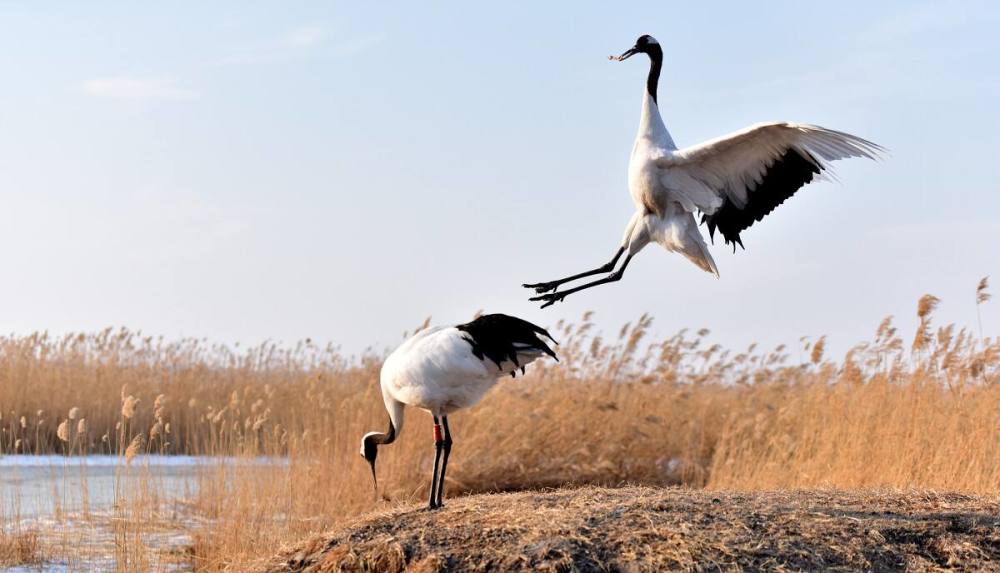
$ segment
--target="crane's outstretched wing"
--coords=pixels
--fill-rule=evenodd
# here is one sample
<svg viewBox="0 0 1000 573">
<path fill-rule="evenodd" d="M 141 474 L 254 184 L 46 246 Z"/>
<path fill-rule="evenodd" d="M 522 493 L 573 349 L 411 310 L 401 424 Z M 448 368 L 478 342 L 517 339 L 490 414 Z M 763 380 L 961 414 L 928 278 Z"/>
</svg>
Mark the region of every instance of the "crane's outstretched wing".
<svg viewBox="0 0 1000 573">
<path fill-rule="evenodd" d="M 743 245 L 739 233 L 767 215 L 817 175 L 827 169 L 830 161 L 853 157 L 876 159 L 883 148 L 871 142 L 849 134 L 812 125 L 785 123 L 756 124 L 741 131 L 686 148 L 656 160 L 664 185 L 688 207 L 693 206 L 703 212 L 711 237 L 717 228 L 728 243 Z"/>
</svg>

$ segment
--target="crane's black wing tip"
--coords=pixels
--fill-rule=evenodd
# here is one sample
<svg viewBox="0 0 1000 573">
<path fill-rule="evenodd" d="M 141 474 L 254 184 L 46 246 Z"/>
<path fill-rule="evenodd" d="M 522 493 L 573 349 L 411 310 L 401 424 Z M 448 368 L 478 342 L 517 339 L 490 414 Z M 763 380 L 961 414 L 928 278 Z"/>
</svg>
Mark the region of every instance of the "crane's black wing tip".
<svg viewBox="0 0 1000 573">
<path fill-rule="evenodd" d="M 745 251 L 740 234 L 755 223 L 761 221 L 805 185 L 813 181 L 814 177 L 824 170 L 823 164 L 810 153 L 788 148 L 784 153 L 768 166 L 763 175 L 753 188 L 746 187 L 746 201 L 740 208 L 728 198 L 724 199 L 723 203 L 713 214 L 703 217 L 703 222 L 708 226 L 710 235 L 714 243 L 714 233 L 717 229 L 724 237 L 726 245 L 731 244 L 735 253 L 737 245 Z"/>
<path fill-rule="evenodd" d="M 517 350 L 514 345 L 519 343 L 523 348 L 530 348 L 543 352 L 558 361 L 556 354 L 538 335 L 542 334 L 558 346 L 558 342 L 544 329 L 520 318 L 502 314 L 485 314 L 467 323 L 455 327 L 467 334 L 463 338 L 470 343 L 474 355 L 481 359 L 488 359 L 499 367 L 506 360 L 511 360 L 516 366 L 520 366 L 516 358 Z"/>
</svg>

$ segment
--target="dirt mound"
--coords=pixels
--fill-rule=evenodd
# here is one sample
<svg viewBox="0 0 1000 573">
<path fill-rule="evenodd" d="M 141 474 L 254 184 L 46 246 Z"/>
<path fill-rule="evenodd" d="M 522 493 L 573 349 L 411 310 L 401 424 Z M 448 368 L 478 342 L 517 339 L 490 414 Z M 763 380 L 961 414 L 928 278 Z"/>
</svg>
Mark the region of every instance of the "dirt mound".
<svg viewBox="0 0 1000 573">
<path fill-rule="evenodd" d="M 1000 571 L 1000 497 L 921 492 L 845 491 L 814 491 L 735 493 L 641 487 L 587 488 L 472 496 L 446 500 L 446 507 L 434 512 L 413 507 L 375 515 L 317 537 L 282 553 L 260 569 L 267 572 L 397 571 L 654 571 L 677 570 L 710 571 L 748 570 L 903 571 Z"/>
</svg>

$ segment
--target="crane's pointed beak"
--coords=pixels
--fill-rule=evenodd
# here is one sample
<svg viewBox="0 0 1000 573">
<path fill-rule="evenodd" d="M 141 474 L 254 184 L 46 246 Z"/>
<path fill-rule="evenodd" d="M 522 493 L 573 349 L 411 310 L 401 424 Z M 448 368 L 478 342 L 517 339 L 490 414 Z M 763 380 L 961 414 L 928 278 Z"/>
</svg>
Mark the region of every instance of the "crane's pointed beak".
<svg viewBox="0 0 1000 573">
<path fill-rule="evenodd" d="M 609 60 L 618 61 L 623 61 L 634 55 L 639 52 L 637 47 L 633 46 L 633 47 L 618 56 L 609 56 Z"/>
<path fill-rule="evenodd" d="M 372 474 L 374 489 L 377 494 L 377 480 L 375 468 L 375 459 L 370 459 L 372 460 L 368 460 L 370 465 Z"/>
</svg>

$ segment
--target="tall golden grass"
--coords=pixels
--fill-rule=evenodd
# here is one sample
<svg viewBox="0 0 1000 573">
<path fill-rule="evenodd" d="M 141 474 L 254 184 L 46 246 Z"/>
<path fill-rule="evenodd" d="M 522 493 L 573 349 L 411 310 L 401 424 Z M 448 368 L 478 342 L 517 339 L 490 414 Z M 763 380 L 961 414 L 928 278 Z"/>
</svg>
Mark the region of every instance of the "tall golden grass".
<svg viewBox="0 0 1000 573">
<path fill-rule="evenodd" d="M 561 362 L 536 363 L 526 377 L 504 381 L 476 408 L 452 417 L 455 446 L 449 470 L 448 494 L 585 484 L 672 484 L 731 489 L 889 486 L 987 492 L 1000 491 L 1000 341 L 948 325 L 934 328 L 932 320 L 937 298 L 923 297 L 918 304 L 919 329 L 907 340 L 885 318 L 871 341 L 854 347 L 840 360 L 826 358 L 825 338 L 798 347 L 732 352 L 708 343 L 708 331 L 682 332 L 661 341 L 646 340 L 653 320 L 645 315 L 608 339 L 595 332 L 590 312 L 577 323 L 554 325 Z M 379 451 L 379 499 L 375 499 L 367 466 L 358 455 L 361 434 L 387 425 L 378 385 L 381 355 L 347 358 L 335 349 L 305 341 L 289 349 L 271 343 L 243 350 L 194 340 L 171 342 L 124 330 L 58 337 L 41 334 L 0 338 L 0 451 L 5 452 L 113 453 L 126 461 L 139 452 L 251 457 L 280 455 L 288 464 L 261 465 L 219 464 L 203 469 L 193 503 L 210 524 L 197 532 L 191 558 L 201 570 L 240 569 L 278 547 L 362 512 L 423 498 L 433 452 L 427 414 L 411 410 L 406 428 L 396 443 Z M 984 303 L 985 285 L 977 293 L 977 304 Z"/>
</svg>

